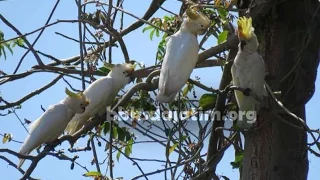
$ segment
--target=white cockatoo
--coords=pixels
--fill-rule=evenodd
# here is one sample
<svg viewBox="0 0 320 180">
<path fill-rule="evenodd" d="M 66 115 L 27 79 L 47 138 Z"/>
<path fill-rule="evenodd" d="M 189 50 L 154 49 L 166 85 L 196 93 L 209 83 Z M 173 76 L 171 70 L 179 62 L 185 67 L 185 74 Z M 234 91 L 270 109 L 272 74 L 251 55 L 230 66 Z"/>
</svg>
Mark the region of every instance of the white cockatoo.
<svg viewBox="0 0 320 180">
<path fill-rule="evenodd" d="M 81 93 L 74 93 L 70 91 L 66 88 L 65 92 L 68 96 L 63 100 L 57 104 L 51 106 L 36 120 L 30 125 L 30 133 L 25 140 L 19 153 L 24 155 L 28 155 L 32 151 L 39 146 L 44 143 L 50 143 L 55 141 L 63 132 L 69 122 L 76 113 L 81 113 L 85 112 L 85 110 L 89 103 L 88 99 Z M 19 169 L 26 159 L 20 159 L 18 166 Z"/>
<path fill-rule="evenodd" d="M 235 96 L 239 107 L 238 122 L 237 124 L 239 128 L 248 129 L 252 126 L 256 119 L 257 113 L 260 108 L 260 103 L 254 97 L 249 95 L 249 91 L 261 98 L 265 95 L 264 80 L 266 74 L 265 69 L 264 61 L 258 52 L 259 43 L 252 26 L 252 19 L 250 18 L 240 17 L 238 21 L 238 37 L 240 42 L 238 46 L 238 52 L 235 58 L 233 65 L 231 69 L 233 85 L 245 89 L 244 93 L 240 91 L 235 90 Z"/>
<path fill-rule="evenodd" d="M 159 82 L 158 84 L 159 92 L 156 98 L 157 101 L 161 103 L 167 103 L 172 101 L 180 90 L 186 83 L 190 76 L 197 62 L 198 58 L 198 54 L 199 46 L 197 36 L 205 33 L 210 24 L 210 20 L 195 6 L 189 7 L 184 14 L 184 19 L 179 30 L 174 34 L 166 38 L 166 53 L 162 64 Z"/>
<path fill-rule="evenodd" d="M 122 64 L 112 65 L 110 64 L 108 65 L 111 70 L 108 75 L 97 80 L 90 84 L 83 93 L 89 99 L 90 103 L 85 112 L 81 114 L 76 114 L 69 123 L 66 129 L 66 133 L 73 134 L 76 132 L 92 117 L 96 115 L 100 115 L 106 112 L 108 106 L 111 106 L 113 101 L 120 90 L 133 80 L 132 75 L 136 66 L 129 63 L 124 63 L 126 64 Z"/>
</svg>

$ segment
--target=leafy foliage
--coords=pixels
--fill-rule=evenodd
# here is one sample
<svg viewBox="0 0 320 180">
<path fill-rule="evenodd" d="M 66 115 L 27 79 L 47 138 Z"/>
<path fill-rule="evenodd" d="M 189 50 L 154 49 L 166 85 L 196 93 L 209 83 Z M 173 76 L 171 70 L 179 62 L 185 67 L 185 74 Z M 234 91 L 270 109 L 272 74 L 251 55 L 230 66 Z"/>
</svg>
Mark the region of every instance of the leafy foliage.
<svg viewBox="0 0 320 180">
<path fill-rule="evenodd" d="M 205 94 L 201 96 L 200 99 L 199 104 L 199 108 L 201 108 L 201 110 L 206 111 L 210 109 L 213 109 L 215 107 L 217 96 L 217 94 Z"/>
<path fill-rule="evenodd" d="M 6 60 L 7 56 L 6 50 L 8 50 L 13 56 L 13 52 L 12 47 L 13 49 L 16 45 L 20 46 L 23 46 L 24 45 L 24 41 L 20 38 L 17 38 L 10 41 L 6 41 L 4 37 L 4 33 L 0 30 L 0 58 L 3 55 Z"/>
<path fill-rule="evenodd" d="M 116 157 L 118 161 L 120 157 L 122 149 L 124 148 L 124 154 L 129 157 L 132 152 L 132 147 L 134 143 L 134 139 L 135 139 L 134 135 L 130 133 L 128 128 L 122 127 L 118 127 L 120 126 L 116 123 L 113 123 L 112 134 L 113 139 L 117 142 L 116 143 L 115 145 L 118 147 L 119 150 Z M 103 131 L 100 131 L 100 133 L 103 132 L 104 135 L 108 135 L 106 134 L 110 133 L 111 127 L 111 122 L 109 121 L 107 121 L 102 124 L 100 128 Z M 106 150 L 110 148 L 111 147 L 106 147 L 105 151 Z"/>
<path fill-rule="evenodd" d="M 145 27 L 142 31 L 143 33 L 147 31 L 150 31 L 149 38 L 150 36 L 150 40 L 153 40 L 154 34 L 158 37 L 160 36 L 160 30 L 158 29 L 163 29 L 172 33 L 172 34 L 178 30 L 179 20 L 179 18 L 175 16 L 164 16 L 162 19 L 158 18 L 153 18 L 150 22 L 155 26 L 159 28 L 156 28 L 150 25 Z M 163 35 L 158 45 L 158 49 L 156 55 L 156 60 L 160 61 L 160 63 L 163 59 L 165 54 L 166 43 L 166 39 L 169 35 L 166 33 L 162 33 Z"/>
<path fill-rule="evenodd" d="M 236 151 L 235 154 L 235 159 L 234 161 L 230 163 L 232 165 L 233 169 L 236 169 L 241 167 L 242 166 L 244 151 Z"/>
</svg>

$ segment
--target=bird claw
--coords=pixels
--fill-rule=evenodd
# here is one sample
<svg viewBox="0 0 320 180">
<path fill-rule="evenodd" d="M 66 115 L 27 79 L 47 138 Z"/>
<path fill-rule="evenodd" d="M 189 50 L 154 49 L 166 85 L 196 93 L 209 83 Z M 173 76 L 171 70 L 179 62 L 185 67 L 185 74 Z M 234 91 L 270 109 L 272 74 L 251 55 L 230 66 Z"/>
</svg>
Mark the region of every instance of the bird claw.
<svg viewBox="0 0 320 180">
<path fill-rule="evenodd" d="M 244 88 L 243 94 L 246 96 L 250 96 L 251 90 L 250 88 L 246 88 L 245 90 Z"/>
</svg>

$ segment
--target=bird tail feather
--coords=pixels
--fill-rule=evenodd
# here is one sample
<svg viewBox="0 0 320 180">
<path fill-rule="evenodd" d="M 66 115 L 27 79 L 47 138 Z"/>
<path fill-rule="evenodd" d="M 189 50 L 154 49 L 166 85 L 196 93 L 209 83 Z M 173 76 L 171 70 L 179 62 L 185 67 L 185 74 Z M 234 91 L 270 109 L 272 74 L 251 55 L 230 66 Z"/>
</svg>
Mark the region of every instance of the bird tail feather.
<svg viewBox="0 0 320 180">
<path fill-rule="evenodd" d="M 79 122 L 79 120 L 71 120 L 68 124 L 65 130 L 67 133 L 71 135 L 78 131 L 82 126 Z"/>
<path fill-rule="evenodd" d="M 26 146 L 26 144 L 24 144 L 19 152 L 19 154 L 25 155 L 29 155 L 31 151 L 32 150 L 28 150 Z M 19 160 L 19 164 L 18 162 L 17 168 L 21 168 L 21 167 L 25 161 L 25 159 L 20 158 Z"/>
</svg>

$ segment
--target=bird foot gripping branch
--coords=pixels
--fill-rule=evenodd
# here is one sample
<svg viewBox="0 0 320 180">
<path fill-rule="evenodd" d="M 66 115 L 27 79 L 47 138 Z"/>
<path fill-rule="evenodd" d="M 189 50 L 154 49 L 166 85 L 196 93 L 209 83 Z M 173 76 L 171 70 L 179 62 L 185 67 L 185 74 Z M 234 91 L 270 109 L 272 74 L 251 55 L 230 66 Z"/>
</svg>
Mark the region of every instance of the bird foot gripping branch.
<svg viewBox="0 0 320 180">
<path fill-rule="evenodd" d="M 236 100 L 239 107 L 239 114 L 245 112 L 256 112 L 256 114 L 260 110 L 261 104 L 264 104 L 262 98 L 263 100 L 264 95 L 267 95 L 266 90 L 264 86 L 265 82 L 265 74 L 266 76 L 264 61 L 260 54 L 258 52 L 259 43 L 254 31 L 252 24 L 252 18 L 240 17 L 238 20 L 238 38 L 240 42 L 238 46 L 238 51 L 231 69 L 232 79 L 233 85 L 239 87 L 239 89 L 234 91 Z M 251 122 L 246 115 L 242 117 L 239 117 L 238 126 L 241 128 L 245 128 L 249 129 L 254 123 Z M 240 123 L 240 118 L 242 120 Z"/>
</svg>

